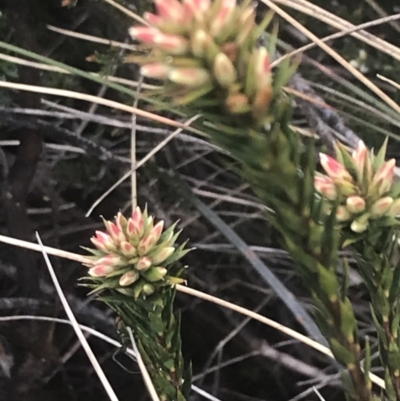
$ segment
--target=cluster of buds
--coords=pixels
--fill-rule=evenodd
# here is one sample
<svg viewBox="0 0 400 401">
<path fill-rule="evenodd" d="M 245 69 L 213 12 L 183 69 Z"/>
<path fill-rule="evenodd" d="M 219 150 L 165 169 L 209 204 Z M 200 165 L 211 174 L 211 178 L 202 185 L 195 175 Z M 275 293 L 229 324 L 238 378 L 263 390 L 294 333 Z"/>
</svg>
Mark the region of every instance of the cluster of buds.
<svg viewBox="0 0 400 401">
<path fill-rule="evenodd" d="M 146 209 L 143 213 L 138 206 L 130 218 L 126 218 L 119 212 L 114 222 L 104 220 L 106 231 L 96 231 L 96 235 L 90 239 L 96 249 L 89 250 L 94 256 L 89 257 L 90 262 L 86 264 L 90 278 L 96 283 L 94 286 L 95 290 L 108 289 L 115 289 L 124 294 L 136 297 L 152 295 L 159 287 L 177 284 L 184 281 L 180 276 L 181 270 L 175 270 L 172 276 L 173 263 L 185 255 L 189 251 L 184 249 L 184 244 L 176 249 L 174 245 L 179 233 L 174 233 L 175 224 L 163 232 L 165 222 L 161 221 L 155 224 L 152 216 L 148 216 Z"/>
<path fill-rule="evenodd" d="M 144 48 L 152 51 L 145 56 L 128 56 L 127 60 L 140 64 L 142 76 L 162 80 L 165 84 L 162 92 L 176 104 L 185 105 L 200 100 L 203 108 L 207 106 L 223 106 L 224 110 L 232 114 L 249 115 L 256 121 L 263 121 L 269 108 L 273 94 L 270 58 L 265 47 L 257 47 L 256 43 L 258 38 L 263 32 L 271 19 L 272 15 L 267 15 L 263 23 L 258 26 L 255 22 L 255 6 L 246 0 L 240 5 L 236 5 L 236 0 L 217 0 L 213 3 L 209 0 L 155 0 L 156 13 L 145 13 L 144 19 L 149 25 L 131 27 L 129 32 L 132 38 L 140 42 Z"/>
<path fill-rule="evenodd" d="M 337 144 L 337 160 L 325 154 L 320 154 L 320 162 L 327 175 L 317 174 L 315 178 L 315 187 L 318 192 L 334 204 L 338 205 L 336 215 L 337 220 L 350 228 L 352 232 L 361 233 L 367 230 L 371 221 L 386 218 L 395 218 L 400 212 L 400 199 L 393 185 L 393 181 L 395 166 L 395 159 L 385 161 L 386 142 L 377 156 L 368 151 L 364 143 L 360 140 L 355 150 L 350 154 L 343 145 Z"/>
</svg>

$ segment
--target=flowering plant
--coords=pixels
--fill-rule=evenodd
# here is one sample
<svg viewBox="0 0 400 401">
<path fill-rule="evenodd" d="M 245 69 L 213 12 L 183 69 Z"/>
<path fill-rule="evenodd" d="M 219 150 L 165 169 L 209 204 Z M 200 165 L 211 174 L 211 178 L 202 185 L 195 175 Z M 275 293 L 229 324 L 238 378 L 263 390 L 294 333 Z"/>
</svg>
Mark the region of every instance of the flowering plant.
<svg viewBox="0 0 400 401">
<path fill-rule="evenodd" d="M 256 43 L 272 19 L 269 13 L 260 25 L 255 23 L 255 10 L 248 0 L 239 5 L 233 0 L 155 0 L 156 12 L 144 14 L 145 25 L 130 28 L 130 35 L 141 44 L 140 50 L 147 53 L 130 55 L 126 60 L 139 64 L 144 77 L 160 80 L 163 85 L 148 94 L 166 100 L 175 107 L 181 106 L 189 117 L 202 112 L 205 119 L 201 127 L 213 141 L 238 161 L 239 170 L 268 209 L 267 216 L 280 233 L 282 243 L 292 257 L 311 292 L 317 308 L 316 318 L 318 325 L 328 340 L 332 353 L 341 366 L 348 398 L 358 401 L 370 401 L 375 399 L 369 377 L 370 359 L 368 342 L 364 354 L 358 331 L 358 324 L 352 304 L 347 295 L 348 270 L 338 275 L 339 251 L 347 246 L 352 250 L 360 272 L 371 294 L 371 308 L 379 337 L 381 361 L 385 372 L 386 395 L 392 400 L 400 401 L 400 347 L 398 329 L 400 318 L 400 271 L 393 259 L 399 228 L 397 215 L 400 211 L 400 190 L 393 182 L 395 160 L 385 161 L 386 141 L 376 156 L 360 141 L 354 151 L 350 152 L 342 145 L 336 144 L 336 158 L 320 153 L 320 162 L 325 174 L 317 173 L 314 142 L 304 140 L 291 126 L 291 100 L 282 91 L 295 69 L 288 62 L 272 73 L 270 61 L 274 51 L 274 37 L 268 47 Z M 187 252 L 183 245 L 177 249 L 173 247 L 178 235 L 174 233 L 175 225 L 163 232 L 163 223 L 154 224 L 152 217 L 137 209 L 128 220 L 119 213 L 114 222 L 105 221 L 106 232 L 97 232 L 91 242 L 96 246 L 89 266 L 89 276 L 95 291 L 106 290 L 112 294 L 104 299 L 121 317 L 124 325 L 133 327 L 146 363 L 162 400 L 186 400 L 190 389 L 190 374 L 183 366 L 180 348 L 179 325 L 171 311 L 175 284 L 183 281 L 182 270 L 173 264 Z"/>
<path fill-rule="evenodd" d="M 320 162 L 326 174 L 316 174 L 315 179 L 315 186 L 317 191 L 330 201 L 332 205 L 337 204 L 336 219 L 355 233 L 361 233 L 367 230 L 372 221 L 376 221 L 380 224 L 398 224 L 394 219 L 400 211 L 400 201 L 398 187 L 392 187 L 395 164 L 395 159 L 385 161 L 386 142 L 376 157 L 368 151 L 363 141 L 360 141 L 355 149 L 351 154 L 341 145 L 337 144 L 337 160 L 326 154 L 320 153 Z"/>
<path fill-rule="evenodd" d="M 137 206 L 131 217 L 127 219 L 119 212 L 114 222 L 105 220 L 106 231 L 97 231 L 95 236 L 91 238 L 91 242 L 96 246 L 97 250 L 90 250 L 93 254 L 88 272 L 91 280 L 96 282 L 96 291 L 106 288 L 112 288 L 123 294 L 137 298 L 141 295 L 152 295 L 158 287 L 172 285 L 185 282 L 181 276 L 182 270 L 175 270 L 174 275 L 170 275 L 174 268 L 174 263 L 185 255 L 189 251 L 184 249 L 185 243 L 177 249 L 173 248 L 179 234 L 174 232 L 175 224 L 163 232 L 165 222 L 161 221 L 154 225 L 154 220 L 152 216 L 148 216 L 146 208 L 143 213 Z"/>
</svg>

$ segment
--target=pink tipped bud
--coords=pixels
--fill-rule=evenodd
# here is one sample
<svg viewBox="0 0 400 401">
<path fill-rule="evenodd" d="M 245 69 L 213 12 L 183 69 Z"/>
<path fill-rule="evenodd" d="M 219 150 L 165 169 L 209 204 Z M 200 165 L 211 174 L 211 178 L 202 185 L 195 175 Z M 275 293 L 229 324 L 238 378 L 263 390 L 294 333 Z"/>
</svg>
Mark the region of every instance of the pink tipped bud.
<svg viewBox="0 0 400 401">
<path fill-rule="evenodd" d="M 121 276 L 119 280 L 119 285 L 124 287 L 127 286 L 131 285 L 139 279 L 140 275 L 137 271 L 128 271 Z"/>
<path fill-rule="evenodd" d="M 328 175 L 328 176 L 334 180 L 337 179 L 341 179 L 345 180 L 352 181 L 352 178 L 350 174 L 344 166 L 335 159 L 325 154 L 321 153 L 319 154 L 320 158 L 320 162 L 323 168 Z"/>
<path fill-rule="evenodd" d="M 213 37 L 218 36 L 229 23 L 232 15 L 234 14 L 236 4 L 236 0 L 222 0 L 221 3 L 222 3 L 220 8 L 213 20 L 210 27 L 210 32 Z"/>
<path fill-rule="evenodd" d="M 390 208 L 393 203 L 393 198 L 387 196 L 380 199 L 373 204 L 370 210 L 371 217 L 376 218 L 380 217 L 384 215 L 388 212 Z"/>
<path fill-rule="evenodd" d="M 349 196 L 346 201 L 346 206 L 350 213 L 357 214 L 362 212 L 365 210 L 366 204 L 365 200 L 362 197 L 354 195 L 355 196 Z"/>
<path fill-rule="evenodd" d="M 169 80 L 180 85 L 192 87 L 196 87 L 201 86 L 211 81 L 210 75 L 207 70 L 200 68 L 176 68 L 171 71 L 169 75 Z"/>
<path fill-rule="evenodd" d="M 163 18 L 158 15 L 149 12 L 145 12 L 143 16 L 144 19 L 151 25 L 155 27 L 156 27 L 164 22 Z"/>
<path fill-rule="evenodd" d="M 358 171 L 361 180 L 363 176 L 365 163 L 368 156 L 368 152 L 366 147 L 363 141 L 361 140 L 360 140 L 357 145 L 356 149 L 352 152 L 352 157 Z"/>
<path fill-rule="evenodd" d="M 124 215 L 120 212 L 119 211 L 116 217 L 116 224 L 121 231 L 124 232 L 125 229 L 127 224 L 127 219 L 123 216 Z"/>
<path fill-rule="evenodd" d="M 158 30 L 152 27 L 130 27 L 129 32 L 130 36 L 134 39 L 136 39 L 144 43 L 155 43 L 156 37 L 158 36 L 159 32 Z"/>
<path fill-rule="evenodd" d="M 155 243 L 157 243 L 162 233 L 164 226 L 164 221 L 160 221 L 154 226 L 150 233 L 150 235 L 154 237 L 155 241 Z"/>
<path fill-rule="evenodd" d="M 116 249 L 116 246 L 113 240 L 109 235 L 105 233 L 100 231 L 96 231 L 96 236 L 91 238 L 91 242 L 100 250 L 104 252 L 106 252 L 111 251 Z"/>
<path fill-rule="evenodd" d="M 141 271 L 145 271 L 149 269 L 152 265 L 152 259 L 148 257 L 144 257 L 140 258 L 135 267 L 137 270 Z"/>
<path fill-rule="evenodd" d="M 236 82 L 237 76 L 236 70 L 234 66 L 228 57 L 225 53 L 219 53 L 215 58 L 214 62 L 213 71 L 216 79 L 222 88 L 228 88 Z"/>
<path fill-rule="evenodd" d="M 120 243 L 120 249 L 123 255 L 129 258 L 136 256 L 137 252 L 136 248 L 130 243 L 126 241 L 124 241 Z"/>
<path fill-rule="evenodd" d="M 132 221 L 137 225 L 143 224 L 143 215 L 140 208 L 137 206 L 134 211 L 131 218 L 132 218 Z"/>
<path fill-rule="evenodd" d="M 104 277 L 113 272 L 113 266 L 103 265 L 98 265 L 93 267 L 88 271 L 88 272 L 90 276 L 95 277 Z"/>
<path fill-rule="evenodd" d="M 136 207 L 136 208 L 130 219 L 128 219 L 127 229 L 127 235 L 130 237 L 135 236 L 140 237 L 143 235 L 144 231 L 144 222 L 142 213 L 139 207 Z"/>
<path fill-rule="evenodd" d="M 174 253 L 175 249 L 174 247 L 166 247 L 162 249 L 153 257 L 153 264 L 156 265 L 157 265 L 163 262 Z"/>
<path fill-rule="evenodd" d="M 138 246 L 137 249 L 139 255 L 142 256 L 146 254 L 152 249 L 156 242 L 154 237 L 151 235 L 147 235 L 140 241 Z"/>
<path fill-rule="evenodd" d="M 262 47 L 256 50 L 255 59 L 255 69 L 257 84 L 257 92 L 265 88 L 270 86 L 272 81 L 271 70 L 271 64 L 269 56 L 265 47 Z"/>
<path fill-rule="evenodd" d="M 155 38 L 155 42 L 160 48 L 169 53 L 173 55 L 184 55 L 188 51 L 189 45 L 188 41 L 183 37 L 179 35 L 169 34 L 165 34 L 159 33 Z"/>
<path fill-rule="evenodd" d="M 209 10 L 211 5 L 210 0 L 183 0 L 183 4 L 185 8 L 186 9 L 190 11 L 186 13 L 186 16 L 194 16 L 196 19 L 201 20 L 203 19 L 205 13 Z"/>
<path fill-rule="evenodd" d="M 100 265 L 116 267 L 120 267 L 125 265 L 126 263 L 127 262 L 120 257 L 119 256 L 110 254 L 110 255 L 105 256 L 97 260 L 95 263 L 96 266 Z"/>
<path fill-rule="evenodd" d="M 195 33 L 192 38 L 191 44 L 191 48 L 194 56 L 198 57 L 202 57 L 205 55 L 208 41 L 207 35 L 205 31 L 201 29 L 200 29 L 195 32 Z"/>
<path fill-rule="evenodd" d="M 380 168 L 375 175 L 373 179 L 373 184 L 377 190 L 379 195 L 383 195 L 389 191 L 392 185 L 396 162 L 395 159 L 391 159 L 383 164 Z"/>
<path fill-rule="evenodd" d="M 182 5 L 179 1 L 175 0 L 155 0 L 156 8 L 160 17 L 166 21 L 175 22 L 183 22 L 184 14 L 184 9 Z"/>
<path fill-rule="evenodd" d="M 156 79 L 167 79 L 169 74 L 172 68 L 168 65 L 163 63 L 152 63 L 146 65 L 141 68 L 141 74 L 146 77 Z"/>
<path fill-rule="evenodd" d="M 400 199 L 395 199 L 397 200 L 394 200 L 390 207 L 390 208 L 387 214 L 392 217 L 396 217 L 399 213 L 400 215 Z"/>
<path fill-rule="evenodd" d="M 344 222 L 350 220 L 351 216 L 350 212 L 349 211 L 346 207 L 342 206 L 339 206 L 336 211 L 336 218 L 338 222 Z"/>
<path fill-rule="evenodd" d="M 106 225 L 108 232 L 116 244 L 126 240 L 125 236 L 122 231 L 117 225 L 112 222 L 106 222 Z"/>
<path fill-rule="evenodd" d="M 337 197 L 337 192 L 336 187 L 334 183 L 330 177 L 318 175 L 314 177 L 314 181 L 315 189 L 325 197 L 330 200 L 335 200 Z"/>
</svg>

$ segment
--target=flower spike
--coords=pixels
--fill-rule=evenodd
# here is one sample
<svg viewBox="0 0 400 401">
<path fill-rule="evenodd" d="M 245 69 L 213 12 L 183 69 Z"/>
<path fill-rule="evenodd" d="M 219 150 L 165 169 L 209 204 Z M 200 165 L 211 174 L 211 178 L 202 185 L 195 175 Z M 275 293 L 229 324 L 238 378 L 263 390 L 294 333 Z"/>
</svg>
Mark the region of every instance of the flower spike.
<svg viewBox="0 0 400 401">
<path fill-rule="evenodd" d="M 189 251 L 181 247 L 177 249 L 172 245 L 180 233 L 174 233 L 175 224 L 164 232 L 164 222 L 160 221 L 154 224 L 154 218 L 137 207 L 130 218 L 126 219 L 120 212 L 113 222 L 104 220 L 105 231 L 96 231 L 96 235 L 91 238 L 93 245 L 97 248 L 87 265 L 89 278 L 94 281 L 101 280 L 100 284 L 102 289 L 108 288 L 115 289 L 126 295 L 130 294 L 136 297 L 150 295 L 162 287 L 168 285 L 174 285 L 177 281 L 182 280 L 179 276 L 179 272 L 169 260 L 177 261 Z M 163 262 L 163 266 L 158 265 Z M 173 258 L 169 259 L 173 254 Z"/>
</svg>

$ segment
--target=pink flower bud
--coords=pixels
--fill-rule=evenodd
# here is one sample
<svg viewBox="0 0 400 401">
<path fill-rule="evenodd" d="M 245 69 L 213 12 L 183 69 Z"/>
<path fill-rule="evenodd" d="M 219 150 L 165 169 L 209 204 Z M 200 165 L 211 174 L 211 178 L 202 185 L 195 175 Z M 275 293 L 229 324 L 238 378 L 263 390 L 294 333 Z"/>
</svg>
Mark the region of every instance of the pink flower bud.
<svg viewBox="0 0 400 401">
<path fill-rule="evenodd" d="M 96 236 L 91 238 L 91 242 L 100 250 L 104 252 L 106 252 L 111 251 L 116 249 L 116 245 L 115 245 L 113 240 L 109 235 L 105 233 L 100 231 L 96 231 Z"/>
<path fill-rule="evenodd" d="M 152 235 L 148 235 L 141 239 L 137 248 L 137 250 L 139 255 L 142 256 L 146 254 L 152 249 L 156 242 L 154 237 Z"/>
<path fill-rule="evenodd" d="M 365 200 L 362 197 L 355 195 L 351 196 L 349 196 L 346 201 L 346 206 L 350 213 L 357 214 L 362 212 L 365 210 L 366 204 Z"/>
<path fill-rule="evenodd" d="M 184 14 L 184 9 L 182 5 L 179 1 L 175 0 L 155 0 L 156 8 L 160 17 L 166 21 L 177 22 L 183 22 Z"/>
<path fill-rule="evenodd" d="M 166 247 L 162 249 L 153 257 L 153 264 L 156 265 L 157 265 L 163 262 L 169 257 L 172 255 L 175 250 L 175 248 L 173 247 Z"/>
<path fill-rule="evenodd" d="M 120 243 L 120 249 L 124 256 L 130 258 L 136 255 L 137 253 L 137 251 L 135 247 L 130 243 L 126 241 L 124 241 Z"/>
<path fill-rule="evenodd" d="M 379 195 L 383 195 L 389 191 L 392 185 L 395 168 L 396 163 L 395 159 L 391 159 L 383 164 L 380 168 L 375 175 L 373 179 L 373 185 L 377 190 Z"/>
<path fill-rule="evenodd" d="M 126 263 L 127 262 L 120 257 L 119 256 L 110 254 L 110 255 L 105 256 L 97 260 L 95 263 L 96 266 L 100 265 L 116 267 L 124 266 Z"/>
<path fill-rule="evenodd" d="M 176 68 L 171 71 L 169 75 L 169 80 L 175 83 L 186 86 L 192 87 L 196 87 L 201 86 L 208 82 L 211 82 L 211 77 L 207 70 L 200 68 Z"/>
<path fill-rule="evenodd" d="M 256 50 L 255 59 L 255 70 L 257 82 L 257 91 L 263 90 L 265 87 L 269 87 L 272 81 L 271 70 L 271 64 L 269 56 L 265 47 L 261 47 Z"/>
<path fill-rule="evenodd" d="M 236 4 L 236 0 L 221 0 L 221 6 L 219 10 L 213 20 L 210 27 L 210 32 L 213 37 L 215 37 L 219 35 L 225 27 L 229 24 L 231 16 L 234 14 Z"/>
<path fill-rule="evenodd" d="M 140 275 L 137 271 L 128 271 L 121 276 L 119 280 L 119 285 L 124 287 L 127 286 L 131 285 L 139 279 Z"/>
<path fill-rule="evenodd" d="M 370 210 L 371 217 L 375 218 L 380 217 L 386 214 L 389 210 L 393 202 L 393 198 L 387 196 L 380 199 L 373 204 Z"/>
<path fill-rule="evenodd" d="M 360 140 L 357 145 L 356 149 L 352 152 L 352 157 L 358 171 L 360 179 L 362 179 L 364 171 L 364 167 L 366 160 L 368 156 L 368 152 L 366 147 L 363 141 L 361 140 Z"/>
<path fill-rule="evenodd" d="M 201 29 L 198 29 L 194 34 L 191 41 L 191 48 L 194 56 L 199 57 L 203 57 L 206 52 L 207 45 L 208 41 L 207 35 L 205 31 Z"/>
<path fill-rule="evenodd" d="M 200 20 L 203 18 L 205 12 L 209 10 L 211 5 L 210 0 L 183 0 L 183 4 L 185 8 L 185 9 L 190 10 L 190 13 L 187 13 L 186 16 L 196 16 L 194 17 Z"/>
<path fill-rule="evenodd" d="M 134 236 L 139 237 L 143 236 L 144 230 L 144 222 L 142 213 L 139 207 L 136 207 L 136 208 L 131 218 L 128 219 L 127 228 L 126 227 L 127 234 L 130 238 Z"/>
<path fill-rule="evenodd" d="M 88 274 L 93 277 L 104 277 L 110 274 L 114 271 L 113 266 L 103 265 L 97 265 L 88 270 Z"/>
<path fill-rule="evenodd" d="M 149 12 L 145 12 L 143 16 L 144 19 L 151 25 L 155 27 L 156 27 L 164 22 L 163 18 L 158 15 Z"/>
<path fill-rule="evenodd" d="M 140 238 L 140 230 L 138 226 L 134 223 L 133 219 L 129 218 L 126 230 L 127 235 L 130 239 L 134 237 Z"/>
<path fill-rule="evenodd" d="M 179 35 L 169 34 L 165 34 L 159 33 L 155 38 L 155 42 L 160 48 L 169 53 L 173 55 L 184 55 L 188 51 L 189 45 L 188 41 L 183 37 Z"/>
<path fill-rule="evenodd" d="M 167 79 L 169 74 L 172 68 L 168 65 L 163 63 L 152 63 L 150 64 L 144 65 L 141 69 L 141 74 L 146 77 L 156 79 Z"/>
<path fill-rule="evenodd" d="M 332 180 L 338 179 L 342 179 L 350 181 L 352 181 L 352 177 L 351 176 L 345 167 L 335 159 L 325 154 L 321 153 L 319 154 L 320 158 L 320 162 L 323 168 L 330 178 L 334 179 Z"/>
<path fill-rule="evenodd" d="M 155 43 L 156 37 L 158 36 L 159 32 L 158 30 L 152 27 L 145 27 L 139 26 L 141 27 L 132 27 L 129 29 L 129 33 L 132 38 L 140 41 L 144 43 Z"/>
<path fill-rule="evenodd" d="M 157 243 L 162 233 L 164 226 L 164 221 L 160 221 L 154 226 L 150 233 L 150 235 L 154 237 L 155 243 Z"/>
<path fill-rule="evenodd" d="M 119 211 L 116 217 L 116 224 L 121 231 L 124 232 L 125 229 L 127 224 L 127 219 L 123 216 L 124 215 L 120 212 Z"/>
<path fill-rule="evenodd" d="M 219 53 L 215 58 L 213 67 L 213 71 L 216 79 L 222 88 L 229 88 L 236 81 L 237 77 L 236 69 L 225 53 Z"/>
<path fill-rule="evenodd" d="M 143 215 L 140 208 L 137 206 L 134 211 L 131 218 L 134 223 L 139 226 L 142 225 L 144 226 L 143 217 Z"/>
<path fill-rule="evenodd" d="M 317 174 L 314 178 L 314 183 L 315 189 L 325 197 L 330 200 L 335 200 L 337 197 L 337 192 L 336 187 L 332 179 L 326 176 L 318 175 Z"/>
<path fill-rule="evenodd" d="M 116 244 L 126 240 L 125 236 L 122 231 L 117 225 L 112 222 L 109 221 L 105 223 L 107 228 L 107 230 L 110 235 Z"/>
<path fill-rule="evenodd" d="M 152 259 L 148 257 L 144 257 L 140 258 L 135 267 L 137 270 L 141 271 L 145 271 L 149 269 L 152 265 Z"/>
<path fill-rule="evenodd" d="M 392 217 L 396 217 L 400 212 L 400 199 L 395 199 L 397 200 L 394 200 L 390 207 L 390 208 L 387 214 Z"/>
<path fill-rule="evenodd" d="M 339 206 L 336 211 L 336 218 L 338 222 L 344 222 L 350 220 L 351 216 L 351 215 L 347 208 L 343 206 Z"/>
</svg>

